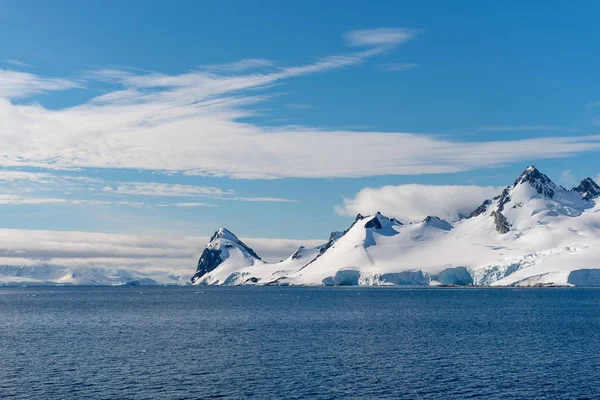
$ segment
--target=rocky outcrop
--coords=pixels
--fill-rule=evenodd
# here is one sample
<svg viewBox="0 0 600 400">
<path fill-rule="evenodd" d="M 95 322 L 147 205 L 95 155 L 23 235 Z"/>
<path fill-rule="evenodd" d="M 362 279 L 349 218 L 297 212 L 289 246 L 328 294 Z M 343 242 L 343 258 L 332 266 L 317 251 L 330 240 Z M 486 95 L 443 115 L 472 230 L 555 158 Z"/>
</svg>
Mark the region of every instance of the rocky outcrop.
<svg viewBox="0 0 600 400">
<path fill-rule="evenodd" d="M 494 211 L 490 214 L 494 219 L 495 227 L 496 225 L 496 231 L 502 234 L 507 234 L 510 230 L 510 225 L 505 216 L 499 211 Z"/>
<path fill-rule="evenodd" d="M 488 208 L 492 203 L 492 201 L 490 200 L 485 200 L 478 208 L 471 212 L 467 218 L 473 218 L 478 216 L 486 212 Z"/>
<path fill-rule="evenodd" d="M 578 186 L 573 188 L 572 190 L 581 194 L 584 199 L 589 200 L 596 197 L 600 195 L 600 186 L 597 185 L 595 181 L 588 177 L 582 181 Z"/>
<path fill-rule="evenodd" d="M 228 230 L 222 227 L 213 234 L 208 244 L 201 255 L 197 265 L 196 271 L 191 280 L 194 283 L 203 276 L 209 273 L 219 266 L 229 255 L 229 252 L 236 247 L 246 257 L 261 260 L 259 256 L 249 247 Z"/>
</svg>

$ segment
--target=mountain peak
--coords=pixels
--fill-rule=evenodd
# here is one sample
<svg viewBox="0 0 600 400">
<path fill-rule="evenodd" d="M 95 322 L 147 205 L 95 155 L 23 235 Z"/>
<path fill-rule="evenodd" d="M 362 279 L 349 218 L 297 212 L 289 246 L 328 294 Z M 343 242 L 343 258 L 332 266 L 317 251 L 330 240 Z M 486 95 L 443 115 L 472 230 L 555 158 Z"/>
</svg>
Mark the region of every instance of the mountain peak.
<svg viewBox="0 0 600 400">
<path fill-rule="evenodd" d="M 578 186 L 573 188 L 572 190 L 581 194 L 584 199 L 589 200 L 599 195 L 600 195 L 600 188 L 592 178 L 588 177 L 581 181 L 581 182 Z"/>
<path fill-rule="evenodd" d="M 249 247 L 244 243 L 234 234 L 225 228 L 220 228 L 212 235 L 209 242 L 202 253 L 198 262 L 196 272 L 192 278 L 192 283 L 200 281 L 203 276 L 211 272 L 230 257 L 232 253 L 238 254 L 237 258 L 244 259 L 246 264 L 251 264 L 257 261 L 261 263 L 261 258 Z"/>
<path fill-rule="evenodd" d="M 224 239 L 235 241 L 239 241 L 239 240 L 236 235 L 235 236 L 232 232 L 225 228 L 221 228 L 214 232 L 214 233 L 211 237 L 209 243 L 211 243 L 217 239 L 222 238 L 226 238 Z"/>
<path fill-rule="evenodd" d="M 525 183 L 529 183 L 538 193 L 545 196 L 549 198 L 553 198 L 556 190 L 556 186 L 549 177 L 539 171 L 535 166 L 531 165 L 519 176 L 513 185 L 513 188 Z"/>
</svg>

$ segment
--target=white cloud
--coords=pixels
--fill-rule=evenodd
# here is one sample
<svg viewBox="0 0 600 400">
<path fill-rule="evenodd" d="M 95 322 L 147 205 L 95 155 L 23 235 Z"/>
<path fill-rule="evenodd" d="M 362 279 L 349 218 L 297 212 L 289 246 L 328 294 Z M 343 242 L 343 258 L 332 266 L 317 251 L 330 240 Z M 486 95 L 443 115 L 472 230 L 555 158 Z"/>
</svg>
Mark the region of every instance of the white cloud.
<svg viewBox="0 0 600 400">
<path fill-rule="evenodd" d="M 9 98 L 21 98 L 30 96 L 35 94 L 52 91 L 61 91 L 74 88 L 79 88 L 82 86 L 78 83 L 67 79 L 59 78 L 48 78 L 33 74 L 14 71 L 4 69 L 0 69 L 0 97 Z"/>
<path fill-rule="evenodd" d="M 144 206 L 145 204 L 140 202 L 120 201 L 108 201 L 100 200 L 78 199 L 62 198 L 48 197 L 25 197 L 20 195 L 10 194 L 0 194 L 0 205 L 21 205 L 44 204 L 61 204 L 84 205 L 124 205 L 136 207 Z"/>
<path fill-rule="evenodd" d="M 335 208 L 336 213 L 346 216 L 353 216 L 359 213 L 364 214 L 373 214 L 379 211 L 385 215 L 394 216 L 401 219 L 406 218 L 410 220 L 419 220 L 431 215 L 443 218 L 453 219 L 459 215 L 467 215 L 480 205 L 484 200 L 493 198 L 501 192 L 502 188 L 487 186 L 465 186 L 408 184 L 397 186 L 385 186 L 377 188 L 365 188 L 358 192 L 354 197 L 344 200 L 344 204 Z"/>
<path fill-rule="evenodd" d="M 238 72 L 262 68 L 271 67 L 275 65 L 272 61 L 264 59 L 245 59 L 238 61 L 229 63 L 217 64 L 205 65 L 199 66 L 199 68 L 211 71 L 220 72 Z"/>
<path fill-rule="evenodd" d="M 413 37 L 416 31 L 386 28 L 348 33 L 351 44 L 369 46 L 367 50 L 343 55 L 325 57 L 309 65 L 238 73 L 220 73 L 197 69 L 176 76 L 130 69 L 97 71 L 94 79 L 104 79 L 122 85 L 121 89 L 101 95 L 84 104 L 59 110 L 51 110 L 35 104 L 15 104 L 0 97 L 0 167 L 71 168 L 121 168 L 169 171 L 197 175 L 251 179 L 293 177 L 306 178 L 361 177 L 384 175 L 449 173 L 537 159 L 564 157 L 600 149 L 600 136 L 567 136 L 503 141 L 463 142 L 420 134 L 396 132 L 329 130 L 300 126 L 265 127 L 247 122 L 246 118 L 257 114 L 251 107 L 270 98 L 257 92 L 291 78 L 355 65 Z M 47 81 L 27 74 L 30 94 L 36 80 Z M 254 61 L 245 64 L 261 64 Z"/>
<path fill-rule="evenodd" d="M 210 204 L 199 202 L 185 202 L 183 203 L 177 203 L 173 204 L 173 206 L 182 208 L 187 207 L 218 207 L 218 205 L 214 204 Z M 169 206 L 166 204 L 162 205 L 159 206 Z"/>
<path fill-rule="evenodd" d="M 190 185 L 157 183 L 155 182 L 123 182 L 118 184 L 115 188 L 107 185 L 104 189 L 105 192 L 112 192 L 120 194 L 150 196 L 174 196 L 178 197 L 193 196 L 204 196 L 219 197 L 233 194 L 234 192 L 230 190 L 226 191 L 222 189 L 214 187 L 206 187 Z"/>
<path fill-rule="evenodd" d="M 402 44 L 414 38 L 420 31 L 415 29 L 405 28 L 378 28 L 374 29 L 358 30 L 349 32 L 344 36 L 350 46 L 369 46 L 376 47 Z"/>
<path fill-rule="evenodd" d="M 232 201 L 261 202 L 290 202 L 288 203 L 298 202 L 297 200 L 271 197 L 246 197 L 234 196 L 235 191 L 231 190 L 224 190 L 220 188 L 177 184 L 170 184 L 151 182 L 123 182 L 118 184 L 115 188 L 108 186 L 104 187 L 104 192 L 121 194 L 126 195 L 153 196 L 192 197 L 208 197 L 214 199 Z M 203 203 L 178 203 L 177 206 L 184 207 L 189 206 L 208 205 Z"/>
<path fill-rule="evenodd" d="M 4 185 L 5 193 L 0 195 L 0 204 L 10 205 L 55 203 L 76 204 L 110 204 L 140 206 L 147 204 L 132 201 L 106 200 L 106 198 L 126 198 L 130 196 L 169 197 L 199 197 L 217 200 L 255 202 L 297 203 L 297 200 L 273 197 L 249 197 L 237 196 L 234 190 L 203 186 L 149 182 L 111 182 L 84 176 L 71 176 L 48 173 L 32 172 L 16 170 L 0 170 L 0 188 Z M 23 197 L 24 193 L 45 193 L 51 191 L 71 194 L 77 192 L 100 197 L 100 199 L 84 199 L 37 197 Z M 217 207 L 217 204 L 209 204 L 201 202 L 180 202 L 173 204 L 153 204 L 162 207 L 174 206 L 179 207 L 197 207 L 202 206 Z"/>
<path fill-rule="evenodd" d="M 43 173 L 31 172 L 15 170 L 0 170 L 0 182 L 21 182 L 23 181 L 39 183 L 45 183 L 52 182 L 55 178 L 53 174 L 47 173 Z"/>
<path fill-rule="evenodd" d="M 0 99 L 0 165 L 5 167 L 84 168 L 121 168 L 177 171 L 211 176 L 226 176 L 238 178 L 291 177 L 319 178 L 455 172 L 519 161 L 570 156 L 581 152 L 599 150 L 600 136 L 574 136 L 486 142 L 460 142 L 416 134 L 402 133 L 331 131 L 299 127 L 265 128 L 237 121 L 252 114 L 239 99 L 230 97 L 192 101 L 198 93 L 188 87 L 142 95 L 131 101 L 101 104 L 97 101 L 64 110 L 47 110 L 38 105 L 14 105 Z M 243 99 L 248 102 L 252 97 Z"/>
<path fill-rule="evenodd" d="M 297 203 L 300 201 L 296 200 L 283 198 L 269 197 L 221 197 L 220 200 L 236 201 L 251 202 L 264 202 L 285 203 Z"/>
<path fill-rule="evenodd" d="M 381 63 L 380 68 L 386 71 L 404 71 L 406 70 L 415 68 L 419 66 L 419 64 L 413 63 L 385 63 L 387 64 L 382 64 Z"/>
<path fill-rule="evenodd" d="M 18 195 L 8 194 L 0 194 L 0 205 L 11 205 L 34 204 L 62 203 L 67 203 L 68 201 L 67 199 L 55 198 L 33 198 L 23 197 Z"/>
</svg>

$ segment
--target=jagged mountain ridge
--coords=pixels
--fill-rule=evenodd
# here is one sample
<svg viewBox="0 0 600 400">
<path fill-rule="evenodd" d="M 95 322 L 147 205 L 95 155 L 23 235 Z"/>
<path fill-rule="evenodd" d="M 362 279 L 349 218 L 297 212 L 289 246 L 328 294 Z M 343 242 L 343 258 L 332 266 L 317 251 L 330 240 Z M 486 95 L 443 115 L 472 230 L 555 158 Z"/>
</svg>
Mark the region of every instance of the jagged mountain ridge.
<svg viewBox="0 0 600 400">
<path fill-rule="evenodd" d="M 600 192 L 600 187 L 590 178 L 584 179 L 578 187 L 568 190 L 556 184 L 532 165 L 495 198 L 487 200 L 467 217 L 453 223 L 431 216 L 421 222 L 402 225 L 398 220 L 378 214 L 371 216 L 359 215 L 346 231 L 333 233 L 327 243 L 314 249 L 300 249 L 287 259 L 277 263 L 265 263 L 236 237 L 236 252 L 246 255 L 240 259 L 220 256 L 209 260 L 203 252 L 198 271 L 193 280 L 194 284 L 362 285 L 437 285 L 441 284 L 464 285 L 572 285 L 589 286 L 600 285 L 600 250 L 594 250 L 594 243 L 600 244 L 600 216 L 596 201 Z"/>
</svg>

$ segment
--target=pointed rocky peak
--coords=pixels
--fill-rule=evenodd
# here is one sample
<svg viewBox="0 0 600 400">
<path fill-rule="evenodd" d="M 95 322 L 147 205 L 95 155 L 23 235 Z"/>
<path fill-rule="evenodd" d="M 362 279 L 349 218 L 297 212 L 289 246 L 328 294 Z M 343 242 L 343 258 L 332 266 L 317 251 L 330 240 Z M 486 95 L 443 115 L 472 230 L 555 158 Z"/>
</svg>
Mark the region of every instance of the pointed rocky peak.
<svg viewBox="0 0 600 400">
<path fill-rule="evenodd" d="M 192 278 L 192 283 L 198 280 L 204 275 L 212 271 L 229 258 L 233 253 L 237 254 L 251 263 L 255 260 L 260 262 L 261 258 L 249 247 L 244 243 L 235 235 L 225 228 L 221 228 L 212 235 L 209 242 L 203 251 L 198 262 L 196 272 Z"/>
<path fill-rule="evenodd" d="M 589 200 L 595 197 L 600 195 L 600 188 L 592 178 L 588 177 L 581 181 L 581 182 L 578 186 L 573 188 L 572 190 L 581 194 L 584 199 Z"/>
<path fill-rule="evenodd" d="M 354 222 L 357 222 L 367 217 L 364 216 L 360 213 L 359 212 L 355 218 Z"/>
<path fill-rule="evenodd" d="M 376 216 L 375 216 L 365 223 L 364 227 L 368 229 L 368 228 L 381 229 L 382 227 L 382 225 L 380 219 Z"/>
<path fill-rule="evenodd" d="M 513 189 L 522 184 L 528 183 L 540 194 L 552 199 L 554 196 L 557 186 L 549 177 L 539 171 L 536 167 L 532 165 L 525 170 L 517 179 L 513 185 Z"/>
<path fill-rule="evenodd" d="M 467 218 L 473 218 L 478 216 L 486 212 L 488 208 L 492 203 L 492 201 L 488 199 L 486 199 L 482 204 L 468 215 Z"/>
<path fill-rule="evenodd" d="M 236 235 L 235 235 L 227 229 L 225 228 L 220 228 L 212 235 L 210 239 L 209 244 L 215 241 L 215 240 L 223 238 L 227 240 L 235 241 L 239 241 L 239 240 Z"/>
<path fill-rule="evenodd" d="M 210 240 L 206 248 L 231 248 L 236 247 L 240 248 L 251 256 L 260 260 L 260 257 L 249 247 L 244 243 L 234 234 L 226 228 L 220 228 L 212 235 Z"/>
</svg>

